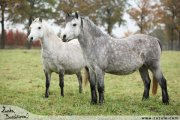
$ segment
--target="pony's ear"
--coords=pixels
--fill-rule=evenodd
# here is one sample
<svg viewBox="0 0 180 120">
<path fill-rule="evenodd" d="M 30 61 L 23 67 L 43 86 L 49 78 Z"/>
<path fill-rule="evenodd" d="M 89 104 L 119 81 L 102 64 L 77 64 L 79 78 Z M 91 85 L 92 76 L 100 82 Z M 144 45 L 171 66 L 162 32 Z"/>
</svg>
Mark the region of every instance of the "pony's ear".
<svg viewBox="0 0 180 120">
<path fill-rule="evenodd" d="M 69 17 L 70 16 L 69 11 L 66 15 L 66 17 Z"/>
<path fill-rule="evenodd" d="M 78 20 L 79 15 L 78 12 L 75 12 L 75 16 Z"/>
<path fill-rule="evenodd" d="M 33 16 L 31 20 L 34 21 L 35 20 Z"/>
<path fill-rule="evenodd" d="M 34 22 L 38 22 L 39 20 L 39 18 L 36 18 L 32 21 Z"/>
<path fill-rule="evenodd" d="M 42 18 L 39 18 L 39 21 L 42 22 Z"/>
</svg>

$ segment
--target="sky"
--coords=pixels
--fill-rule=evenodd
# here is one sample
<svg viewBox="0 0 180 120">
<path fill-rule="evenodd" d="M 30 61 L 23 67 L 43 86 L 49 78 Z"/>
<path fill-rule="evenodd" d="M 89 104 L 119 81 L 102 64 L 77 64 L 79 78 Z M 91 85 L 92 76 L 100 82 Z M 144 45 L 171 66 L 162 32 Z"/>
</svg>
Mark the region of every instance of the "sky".
<svg viewBox="0 0 180 120">
<path fill-rule="evenodd" d="M 134 33 L 135 32 L 138 30 L 138 27 L 137 27 L 135 22 L 131 19 L 130 18 L 129 13 L 128 15 L 126 11 L 123 16 L 124 20 L 126 20 L 126 24 L 119 27 L 120 26 L 116 25 L 112 32 L 113 35 L 118 38 L 124 37 L 124 33 L 128 31 L 130 31 Z M 136 3 L 134 2 L 137 0 L 128 0 L 128 3 L 133 7 L 137 7 Z"/>
<path fill-rule="evenodd" d="M 130 20 L 130 16 L 125 12 L 123 16 L 124 20 L 126 20 L 126 24 L 125 25 L 121 25 L 120 27 L 117 25 L 115 25 L 112 31 L 112 35 L 118 38 L 120 38 L 124 37 L 124 33 L 128 31 L 135 32 L 139 29 L 138 28 L 135 23 L 131 18 Z M 24 29 L 24 25 L 20 24 L 13 25 L 5 21 L 5 29 L 8 30 L 12 29 L 14 30 L 19 29 L 17 30 L 22 31 L 27 32 Z M 61 30 L 60 26 L 59 26 L 55 24 L 51 21 L 48 21 L 48 22 L 51 26 L 53 28 L 54 32 L 58 34 Z M 132 4 L 130 5 L 134 7 L 136 6 L 134 2 L 135 1 L 129 0 L 129 2 L 128 0 L 129 4 Z M 105 33 L 105 29 L 103 28 L 100 29 L 103 30 Z M 1 23 L 0 26 L 1 28 Z"/>
<path fill-rule="evenodd" d="M 113 35 L 118 38 L 124 37 L 124 33 L 128 31 L 130 31 L 134 33 L 135 32 L 138 30 L 138 27 L 137 27 L 135 22 L 129 18 L 131 17 L 126 13 L 125 13 L 123 17 L 126 21 L 126 25 L 123 25 L 119 27 L 120 26 L 116 25 L 112 32 Z"/>
</svg>

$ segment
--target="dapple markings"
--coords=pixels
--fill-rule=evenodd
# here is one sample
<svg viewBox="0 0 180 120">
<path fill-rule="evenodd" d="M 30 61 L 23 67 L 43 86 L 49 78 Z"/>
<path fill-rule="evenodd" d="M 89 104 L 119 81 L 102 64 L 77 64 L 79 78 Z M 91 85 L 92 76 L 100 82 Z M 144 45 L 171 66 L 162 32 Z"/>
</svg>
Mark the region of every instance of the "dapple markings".
<svg viewBox="0 0 180 120">
<path fill-rule="evenodd" d="M 90 20 L 88 18 L 82 17 L 77 13 L 71 14 L 67 14 L 66 19 L 66 23 L 65 28 L 62 34 L 61 33 L 61 38 L 65 41 L 69 41 L 78 38 L 81 47 L 83 51 L 83 54 L 88 63 L 89 72 L 90 74 L 91 100 L 92 103 L 95 104 L 97 103 L 97 99 L 96 86 L 99 94 L 99 102 L 101 105 L 104 101 L 104 74 L 109 73 L 119 75 L 124 75 L 132 73 L 137 70 L 139 70 L 142 79 L 144 84 L 143 100 L 149 98 L 149 91 L 151 82 L 148 71 L 149 69 L 153 75 L 153 93 L 155 94 L 157 90 L 157 81 L 160 85 L 162 90 L 162 101 L 165 105 L 169 103 L 169 98 L 168 96 L 166 80 L 163 75 L 160 66 L 161 47 L 157 38 L 150 36 L 141 34 L 133 35 L 129 37 L 121 39 L 116 39 L 104 33 Z"/>
</svg>

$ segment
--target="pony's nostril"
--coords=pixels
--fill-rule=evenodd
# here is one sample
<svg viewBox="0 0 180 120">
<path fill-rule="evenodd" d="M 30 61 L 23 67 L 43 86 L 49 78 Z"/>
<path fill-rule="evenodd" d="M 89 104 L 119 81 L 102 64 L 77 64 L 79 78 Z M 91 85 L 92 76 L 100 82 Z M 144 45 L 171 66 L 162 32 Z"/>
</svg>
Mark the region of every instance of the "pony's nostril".
<svg viewBox="0 0 180 120">
<path fill-rule="evenodd" d="M 66 35 L 63 35 L 63 39 L 67 38 L 66 37 Z"/>
</svg>

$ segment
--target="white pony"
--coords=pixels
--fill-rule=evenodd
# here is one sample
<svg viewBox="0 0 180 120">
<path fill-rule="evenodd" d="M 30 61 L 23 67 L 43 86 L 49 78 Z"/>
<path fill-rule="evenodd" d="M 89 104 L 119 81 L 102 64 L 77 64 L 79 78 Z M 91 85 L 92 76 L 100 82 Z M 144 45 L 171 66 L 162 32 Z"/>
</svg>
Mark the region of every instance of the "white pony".
<svg viewBox="0 0 180 120">
<path fill-rule="evenodd" d="M 51 77 L 51 72 L 55 72 L 59 74 L 59 85 L 61 89 L 61 96 L 64 96 L 64 89 L 63 91 L 64 83 L 64 74 L 76 74 L 78 79 L 79 85 L 79 91 L 81 94 L 82 90 L 82 80 L 81 71 L 85 66 L 86 65 L 85 61 L 83 57 L 82 51 L 80 46 L 78 40 L 75 40 L 71 42 L 66 42 L 66 43 L 61 40 L 48 25 L 46 22 L 39 18 L 36 18 L 32 23 L 30 26 L 30 33 L 28 37 L 28 41 L 33 41 L 40 40 L 42 49 L 41 54 L 42 55 L 42 59 L 43 67 L 46 79 L 46 86 L 45 97 L 47 98 L 49 95 L 49 89 Z M 85 71 L 85 78 L 89 78 L 87 77 L 88 73 L 88 69 L 86 67 Z"/>
</svg>

